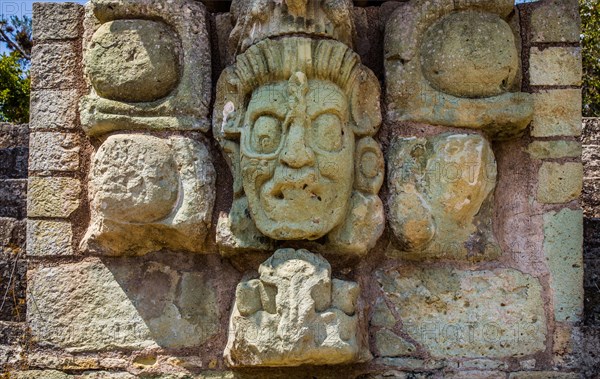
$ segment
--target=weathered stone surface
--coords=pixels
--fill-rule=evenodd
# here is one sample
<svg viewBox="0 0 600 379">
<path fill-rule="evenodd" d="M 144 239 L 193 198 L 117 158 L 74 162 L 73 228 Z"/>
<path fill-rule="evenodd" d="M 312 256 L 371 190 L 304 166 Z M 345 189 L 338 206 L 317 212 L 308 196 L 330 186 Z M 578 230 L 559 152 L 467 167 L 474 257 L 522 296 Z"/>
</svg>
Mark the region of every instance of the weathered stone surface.
<svg viewBox="0 0 600 379">
<path fill-rule="evenodd" d="M 179 58 L 180 54 L 176 37 L 166 24 L 160 22 L 147 20 L 116 20 L 103 24 L 93 36 L 86 54 L 86 70 L 98 95 L 105 98 L 127 102 L 150 102 L 167 96 L 175 87 L 179 80 Z"/>
<path fill-rule="evenodd" d="M 490 259 L 498 256 L 499 250 L 492 232 L 490 216 L 486 216 L 487 201 L 496 184 L 496 164 L 491 147 L 487 140 L 479 135 L 453 134 L 443 134 L 435 137 L 425 138 L 399 138 L 393 141 L 388 154 L 388 184 L 390 195 L 388 204 L 390 225 L 397 239 L 398 250 L 387 250 L 389 256 L 420 260 L 431 258 L 466 259 Z"/>
<path fill-rule="evenodd" d="M 27 211 L 27 180 L 21 179 L 11 179 L 7 180 L 0 180 L 0 217 L 6 217 L 18 219 L 22 219 L 26 217 Z"/>
<path fill-rule="evenodd" d="M 508 366 L 506 362 L 494 360 L 486 359 L 474 359 L 472 360 L 468 360 L 461 362 L 459 367 L 463 369 L 470 370 L 468 369 L 489 370 L 502 369 L 507 370 Z"/>
<path fill-rule="evenodd" d="M 439 21 L 429 28 L 424 37 L 421 47 L 421 62 L 424 75 L 435 88 L 443 92 L 459 97 L 475 98 L 496 96 L 506 92 L 515 79 L 519 66 L 519 58 L 513 33 L 509 25 L 499 17 L 490 13 L 472 12 L 460 12 L 450 14 Z"/>
<path fill-rule="evenodd" d="M 583 176 L 583 167 L 581 163 L 570 162 L 562 164 L 560 163 L 544 162 L 539 171 L 539 177 L 537 193 L 537 200 L 542 203 L 554 204 L 570 202 L 577 199 L 580 195 L 582 190 Z"/>
<path fill-rule="evenodd" d="M 539 6 L 533 8 L 531 18 L 531 24 L 532 42 L 580 42 L 580 28 L 579 26 L 581 22 L 576 1 L 570 1 L 554 0 L 541 2 Z"/>
<path fill-rule="evenodd" d="M 31 256 L 59 256 L 72 255 L 73 251 L 72 242 L 73 236 L 71 224 L 67 222 L 34 220 L 30 219 L 27 223 L 27 254 Z"/>
<path fill-rule="evenodd" d="M 208 17 L 204 6 L 201 2 L 193 0 L 174 0 L 168 3 L 161 0 L 136 1 L 94 0 L 91 4 L 89 16 L 86 21 L 86 33 L 95 37 L 86 42 L 86 71 L 98 93 L 93 91 L 81 100 L 81 123 L 87 134 L 95 136 L 122 130 L 194 130 L 207 131 L 209 127 L 208 114 L 211 101 L 211 67 L 210 40 L 207 28 Z M 104 54 L 103 44 L 105 40 L 117 43 Z"/>
<path fill-rule="evenodd" d="M 80 36 L 80 27 L 83 14 L 83 7 L 75 3 L 35 3 L 33 6 L 32 38 L 37 42 L 50 40 L 75 39 Z"/>
<path fill-rule="evenodd" d="M 581 90 L 577 89 L 560 89 L 556 90 L 541 91 L 534 94 L 534 104 L 535 112 L 533 117 L 531 135 L 535 137 L 574 136 L 580 136 L 582 127 L 581 120 L 581 105 L 582 99 Z"/>
<path fill-rule="evenodd" d="M 30 134 L 30 145 L 29 170 L 34 171 L 74 171 L 79 169 L 79 163 L 80 141 L 78 135 L 73 133 L 57 133 L 53 132 L 45 133 L 35 132 Z"/>
<path fill-rule="evenodd" d="M 371 325 L 384 327 L 391 328 L 396 324 L 396 320 L 393 314 L 385 302 L 382 298 L 378 298 L 375 303 L 371 320 Z"/>
<path fill-rule="evenodd" d="M 17 147 L 28 146 L 28 136 L 29 138 L 28 124 L 12 124 L 8 123 L 0 122 L 0 148 L 12 148 Z"/>
<path fill-rule="evenodd" d="M 403 356 L 410 355 L 416 351 L 416 347 L 411 343 L 387 329 L 382 329 L 376 333 L 375 337 L 376 341 L 376 345 L 380 356 L 385 357 Z"/>
<path fill-rule="evenodd" d="M 544 215 L 544 250 L 552 278 L 551 283 L 554 307 L 554 314 L 557 321 L 579 321 L 583 310 L 583 260 L 582 255 L 583 233 L 583 218 L 582 211 L 565 208 L 559 212 L 550 212 Z"/>
<path fill-rule="evenodd" d="M 215 172 L 210 155 L 204 143 L 181 137 L 174 137 L 167 139 L 143 135 L 123 135 L 110 136 L 101 146 L 94 156 L 90 176 L 89 195 L 93 219 L 82 243 L 83 249 L 111 255 L 140 255 L 166 247 L 197 252 L 203 252 L 205 238 L 210 227 L 215 194 Z"/>
<path fill-rule="evenodd" d="M 450 373 L 444 376 L 445 379 L 506 379 L 506 373 L 498 371 L 461 371 L 463 372 Z"/>
<path fill-rule="evenodd" d="M 16 371 L 10 374 L 12 378 L 19 379 L 71 379 L 73 377 L 63 372 L 58 371 L 54 370 L 29 370 L 27 371 Z"/>
<path fill-rule="evenodd" d="M 518 92 L 518 51 L 514 33 L 506 20 L 509 7 L 507 2 L 499 6 L 488 1 L 482 2 L 413 1 L 398 5 L 387 21 L 385 31 L 384 54 L 387 110 L 389 121 L 410 121 L 430 124 L 483 130 L 493 138 L 504 139 L 520 135 L 530 122 L 533 112 L 531 95 Z M 482 28 L 493 30 L 492 34 L 482 32 Z M 442 31 L 443 37 L 436 36 L 437 31 Z M 499 50 L 491 46 L 502 46 Z M 493 74 L 485 73 L 492 69 Z"/>
<path fill-rule="evenodd" d="M 234 176 L 234 203 L 244 204 L 247 198 L 248 210 L 258 230 L 266 237 L 278 240 L 316 240 L 324 237 L 324 249 L 345 254 L 365 254 L 375 243 L 383 231 L 383 207 L 377 195 L 383 180 L 383 159 L 380 147 L 372 138 L 380 126 L 379 84 L 372 72 L 360 64 L 359 57 L 345 45 L 334 41 L 292 37 L 278 40 L 267 40 L 259 42 L 237 57 L 236 64 L 224 71 L 219 82 L 212 129 L 224 149 Z M 224 231 L 222 241 L 234 241 L 227 246 L 247 246 L 243 241 L 261 240 L 254 234 L 249 238 L 228 234 L 240 230 L 235 221 L 247 222 L 244 217 L 223 218 Z"/>
<path fill-rule="evenodd" d="M 76 90 L 39 90 L 31 92 L 30 119 L 30 126 L 32 130 L 57 130 L 72 129 L 76 128 L 78 100 L 78 95 Z"/>
<path fill-rule="evenodd" d="M 76 86 L 78 81 L 77 68 L 78 66 L 72 63 L 78 61 L 78 56 L 75 43 L 67 42 L 57 42 L 46 44 L 35 44 L 32 50 L 31 77 L 31 85 L 33 90 L 52 89 L 71 89 Z"/>
<path fill-rule="evenodd" d="M 8 251 L 8 249 L 16 250 L 23 246 L 24 246 L 26 225 L 24 220 L 19 220 L 12 218 L 8 218 L 0 217 L 0 251 Z"/>
<path fill-rule="evenodd" d="M 101 261 L 94 259 L 87 261 L 53 267 L 40 267 L 29 272 L 28 321 L 35 339 L 41 346 L 60 347 L 70 352 L 87 351 L 104 351 L 116 349 L 142 349 L 147 347 L 182 348 L 198 346 L 219 330 L 219 316 L 214 279 L 208 279 L 204 273 L 185 270 L 154 261 L 136 262 L 122 259 Z M 180 260 L 184 257 L 172 257 Z"/>
<path fill-rule="evenodd" d="M 529 72 L 531 85 L 548 86 L 570 85 L 577 86 L 581 85 L 582 70 L 581 55 L 581 49 L 578 47 L 548 47 L 546 48 L 532 47 L 530 54 L 530 67 Z"/>
<path fill-rule="evenodd" d="M 286 366 L 338 364 L 369 360 L 370 355 L 363 345 L 364 337 L 359 334 L 356 304 L 360 289 L 356 283 L 331 279 L 331 267 L 325 259 L 306 250 L 280 249 L 259 267 L 260 278 L 242 282 L 237 286 L 236 299 L 229 324 L 229 338 L 224 355 L 229 364 L 235 366 Z"/>
<path fill-rule="evenodd" d="M 545 349 L 546 321 L 541 293 L 542 288 L 538 280 L 530 276 L 511 269 L 500 269 L 493 271 L 464 271 L 440 268 L 423 269 L 407 267 L 398 270 L 394 269 L 377 271 L 376 278 L 384 291 L 386 298 L 394 304 L 403 324 L 404 331 L 427 350 L 435 358 L 463 357 L 468 358 L 495 358 L 528 355 Z"/>
<path fill-rule="evenodd" d="M 61 177 L 30 177 L 28 182 L 27 203 L 27 216 L 33 217 L 68 218 L 79 206 L 79 202 L 81 190 L 79 180 L 73 178 Z"/>
<path fill-rule="evenodd" d="M 580 375 L 576 373 L 565 373 L 549 371 L 531 371 L 529 372 L 514 372 L 509 375 L 509 379 L 579 379 Z"/>
<path fill-rule="evenodd" d="M 6 371 L 12 367 L 18 367 L 23 364 L 25 339 L 26 333 L 26 327 L 25 323 L 5 322 L 0 322 L 0 367 Z"/>
<path fill-rule="evenodd" d="M 537 159 L 554 159 L 566 157 L 580 157 L 582 154 L 582 148 L 580 143 L 576 141 L 533 141 L 528 147 L 527 152 L 533 157 Z"/>
<path fill-rule="evenodd" d="M 0 179 L 17 179 L 26 178 L 28 174 L 28 157 L 29 149 L 26 147 L 16 147 L 14 148 L 0 148 Z"/>
</svg>

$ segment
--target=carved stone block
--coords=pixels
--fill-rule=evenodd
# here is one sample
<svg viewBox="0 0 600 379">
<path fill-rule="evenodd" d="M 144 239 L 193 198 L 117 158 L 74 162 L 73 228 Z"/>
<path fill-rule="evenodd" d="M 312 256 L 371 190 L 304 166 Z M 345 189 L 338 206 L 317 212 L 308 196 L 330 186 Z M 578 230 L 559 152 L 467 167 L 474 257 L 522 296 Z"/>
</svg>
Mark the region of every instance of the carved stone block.
<svg viewBox="0 0 600 379">
<path fill-rule="evenodd" d="M 356 306 L 359 293 L 359 286 L 353 282 L 331 279 L 331 267 L 325 259 L 306 250 L 280 249 L 259 267 L 260 278 L 242 282 L 237 286 L 236 299 L 230 320 L 229 338 L 224 354 L 228 363 L 233 366 L 286 366 L 343 364 L 370 360 L 370 354 L 364 343 L 364 337 L 359 334 L 357 310 Z"/>
<path fill-rule="evenodd" d="M 93 14 L 85 25 L 94 25 L 94 29 L 86 31 L 90 36 L 84 51 L 85 72 L 91 85 L 91 93 L 81 100 L 81 124 L 89 135 L 97 135 L 117 130 L 143 129 L 148 130 L 207 130 L 211 88 L 211 60 L 209 39 L 206 24 L 205 8 L 200 2 L 188 0 L 177 0 L 167 3 L 157 0 L 93 0 L 92 5 Z"/>
<path fill-rule="evenodd" d="M 206 235 L 210 226 L 215 194 L 215 172 L 209 152 L 203 143 L 185 137 L 173 137 L 166 139 L 144 135 L 126 135 L 112 135 L 102 144 L 94 156 L 90 173 L 89 196 L 92 218 L 90 226 L 82 242 L 82 249 L 112 255 L 139 255 L 165 248 L 198 252 L 202 252 Z"/>
</svg>

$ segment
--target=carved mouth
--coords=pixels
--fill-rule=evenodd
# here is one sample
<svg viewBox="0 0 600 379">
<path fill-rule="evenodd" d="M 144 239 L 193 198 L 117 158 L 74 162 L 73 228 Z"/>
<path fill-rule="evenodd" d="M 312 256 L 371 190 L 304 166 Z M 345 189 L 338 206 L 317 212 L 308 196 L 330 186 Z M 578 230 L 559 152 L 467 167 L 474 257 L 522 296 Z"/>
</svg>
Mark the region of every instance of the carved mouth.
<svg viewBox="0 0 600 379">
<path fill-rule="evenodd" d="M 303 182 L 297 182 L 293 183 L 288 182 L 276 184 L 270 194 L 273 198 L 278 200 L 295 201 L 311 200 L 316 201 L 322 201 L 320 191 L 316 188 L 316 184 L 310 184 Z"/>
</svg>

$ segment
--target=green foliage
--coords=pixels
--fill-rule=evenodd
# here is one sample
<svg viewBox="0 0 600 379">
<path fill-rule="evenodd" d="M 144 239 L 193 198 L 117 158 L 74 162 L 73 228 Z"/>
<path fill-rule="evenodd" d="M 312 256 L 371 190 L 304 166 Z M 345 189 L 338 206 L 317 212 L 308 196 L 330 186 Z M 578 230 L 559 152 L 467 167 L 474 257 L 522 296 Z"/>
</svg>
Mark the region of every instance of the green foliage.
<svg viewBox="0 0 600 379">
<path fill-rule="evenodd" d="M 29 71 L 24 69 L 20 60 L 22 59 L 18 53 L 14 52 L 9 54 L 3 54 L 0 58 L 0 120 L 5 121 L 19 123 L 25 123 L 29 122 L 29 104 L 30 86 Z"/>
<path fill-rule="evenodd" d="M 600 117 L 600 2 L 597 0 L 579 0 L 582 22 L 582 39 L 583 71 L 583 114 L 587 117 Z"/>
</svg>

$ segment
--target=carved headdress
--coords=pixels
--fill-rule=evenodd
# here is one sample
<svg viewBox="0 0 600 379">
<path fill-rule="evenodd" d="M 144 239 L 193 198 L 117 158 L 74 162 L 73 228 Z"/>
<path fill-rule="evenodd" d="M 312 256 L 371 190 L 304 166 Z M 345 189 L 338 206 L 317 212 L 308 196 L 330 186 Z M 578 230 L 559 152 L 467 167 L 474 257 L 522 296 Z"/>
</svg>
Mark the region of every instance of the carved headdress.
<svg viewBox="0 0 600 379">
<path fill-rule="evenodd" d="M 317 80 L 334 83 L 345 96 L 350 116 L 349 125 L 355 137 L 353 188 L 348 214 L 344 224 L 339 225 L 328 234 L 325 246 L 338 252 L 362 255 L 373 246 L 383 230 L 384 221 L 383 208 L 377 195 L 383 181 L 384 167 L 381 149 L 373 137 L 381 124 L 380 85 L 373 72 L 361 64 L 360 57 L 352 50 L 353 24 L 351 13 L 352 1 L 345 0 L 234 0 L 231 11 L 237 21 L 230 37 L 230 43 L 238 53 L 234 63 L 224 70 L 218 82 L 213 119 L 213 133 L 223 148 L 234 176 L 234 205 L 228 218 L 219 220 L 218 241 L 223 252 L 270 249 L 273 245 L 257 230 L 254 237 L 248 237 L 248 220 L 245 220 L 243 236 L 236 229 L 244 215 L 250 214 L 244 192 L 240 167 L 240 137 L 247 121 L 245 116 L 250 97 L 256 89 L 273 83 L 287 82 L 299 72 L 308 80 Z M 351 212 L 361 206 L 364 213 Z"/>
</svg>

